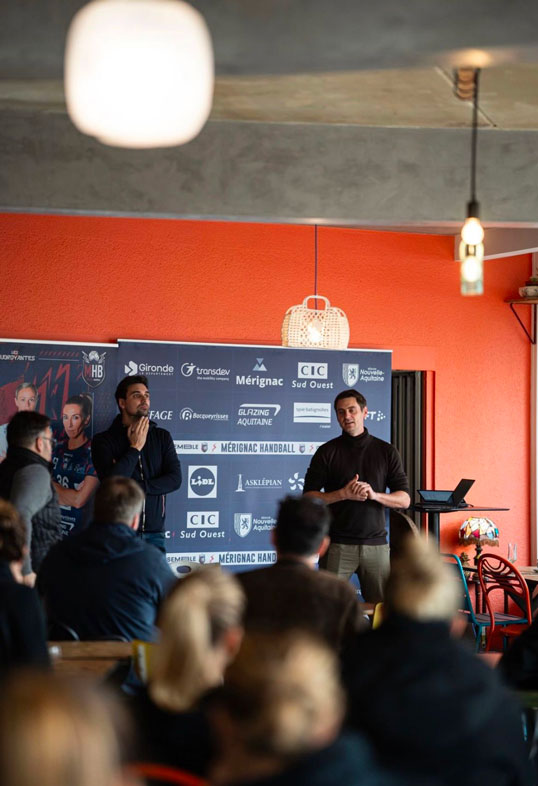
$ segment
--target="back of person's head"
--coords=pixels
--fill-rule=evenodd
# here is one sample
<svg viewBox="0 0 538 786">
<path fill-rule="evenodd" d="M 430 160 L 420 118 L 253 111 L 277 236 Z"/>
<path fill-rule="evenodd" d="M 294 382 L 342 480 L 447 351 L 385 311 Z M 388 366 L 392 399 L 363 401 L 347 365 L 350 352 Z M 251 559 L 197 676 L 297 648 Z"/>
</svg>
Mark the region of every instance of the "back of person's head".
<svg viewBox="0 0 538 786">
<path fill-rule="evenodd" d="M 217 731 L 225 729 L 240 745 L 243 751 L 251 756 L 272 757 L 284 762 L 329 744 L 339 732 L 344 712 L 344 699 L 339 677 L 339 669 L 336 655 L 328 646 L 306 632 L 292 631 L 286 633 L 248 634 L 244 639 L 238 655 L 226 671 L 223 686 L 216 694 L 213 701 Z"/>
<path fill-rule="evenodd" d="M 161 637 L 152 662 L 152 675 L 149 688 L 151 697 L 158 705 L 169 710 L 178 711 L 190 708 L 204 692 L 221 682 L 223 672 L 230 658 L 234 655 L 241 636 L 241 624 L 245 601 L 241 586 L 234 576 L 221 570 L 218 566 L 203 566 L 178 582 L 167 598 L 160 612 L 158 622 L 161 632 Z"/>
<path fill-rule="evenodd" d="M 400 555 L 393 562 L 385 593 L 385 604 L 387 613 L 396 612 L 421 622 L 436 621 L 450 621 L 457 609 L 459 593 L 456 580 L 450 568 L 442 560 L 436 548 L 422 536 L 417 537 L 410 535 L 402 542 Z"/>
<path fill-rule="evenodd" d="M 331 516 L 328 506 L 320 499 L 304 496 L 288 496 L 280 502 L 276 526 L 274 532 L 274 542 L 279 553 L 301 556 L 311 556 L 317 552 L 323 540 L 328 534 L 331 520 Z"/>
<path fill-rule="evenodd" d="M 144 375 L 131 375 L 123 378 L 118 384 L 115 393 L 115 398 L 119 408 L 119 400 L 126 398 L 128 389 L 131 385 L 138 384 L 142 384 L 148 387 L 148 378 Z"/>
<path fill-rule="evenodd" d="M 93 684 L 71 682 L 54 675 L 20 671 L 2 685 L 2 701 L 0 707 L 0 783 L 5 786 L 118 786 L 120 770 L 120 750 L 114 719 L 117 711 L 108 699 L 104 698 Z"/>
<path fill-rule="evenodd" d="M 8 446 L 12 446 L 30 448 L 34 446 L 36 440 L 50 425 L 50 420 L 47 416 L 35 411 L 21 411 L 12 416 L 7 428 L 7 438 Z"/>
<path fill-rule="evenodd" d="M 141 513 L 144 502 L 144 493 L 136 482 L 132 479 L 119 476 L 112 476 L 103 480 L 97 489 L 94 500 L 94 523 L 108 523 L 112 522 L 130 525 L 136 515 Z"/>
<path fill-rule="evenodd" d="M 18 562 L 23 559 L 27 533 L 25 524 L 16 508 L 10 503 L 0 498 L 0 559 L 10 562 Z"/>
</svg>

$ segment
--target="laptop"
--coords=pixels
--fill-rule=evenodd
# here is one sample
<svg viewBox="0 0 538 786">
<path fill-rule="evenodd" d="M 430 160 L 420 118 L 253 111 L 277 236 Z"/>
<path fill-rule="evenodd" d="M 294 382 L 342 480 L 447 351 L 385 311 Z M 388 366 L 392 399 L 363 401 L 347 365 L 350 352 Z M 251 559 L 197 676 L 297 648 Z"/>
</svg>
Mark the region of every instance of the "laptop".
<svg viewBox="0 0 538 786">
<path fill-rule="evenodd" d="M 461 479 L 457 486 L 453 491 L 445 490 L 417 490 L 420 497 L 421 504 L 438 507 L 438 509 L 463 507 L 469 507 L 464 498 L 467 493 L 474 483 L 475 479 Z"/>
</svg>

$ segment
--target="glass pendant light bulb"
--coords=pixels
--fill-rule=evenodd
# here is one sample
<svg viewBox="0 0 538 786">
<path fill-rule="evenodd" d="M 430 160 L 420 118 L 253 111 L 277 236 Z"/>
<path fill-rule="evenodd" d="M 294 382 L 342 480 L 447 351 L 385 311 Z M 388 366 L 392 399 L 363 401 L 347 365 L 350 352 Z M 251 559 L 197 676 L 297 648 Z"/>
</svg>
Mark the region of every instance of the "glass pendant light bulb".
<svg viewBox="0 0 538 786">
<path fill-rule="evenodd" d="M 470 216 L 472 217 L 467 218 L 462 228 L 461 235 L 462 239 L 466 244 L 475 246 L 483 242 L 484 236 L 484 230 L 478 218 Z"/>
<path fill-rule="evenodd" d="M 460 256 L 461 260 L 460 271 L 461 294 L 466 296 L 483 295 L 483 264 L 484 248 L 483 244 L 471 245 L 467 245 L 462 241 L 460 248 Z"/>
<path fill-rule="evenodd" d="M 468 256 L 461 264 L 461 276 L 463 280 L 469 283 L 476 283 L 482 276 L 482 263 L 476 256 Z"/>
</svg>

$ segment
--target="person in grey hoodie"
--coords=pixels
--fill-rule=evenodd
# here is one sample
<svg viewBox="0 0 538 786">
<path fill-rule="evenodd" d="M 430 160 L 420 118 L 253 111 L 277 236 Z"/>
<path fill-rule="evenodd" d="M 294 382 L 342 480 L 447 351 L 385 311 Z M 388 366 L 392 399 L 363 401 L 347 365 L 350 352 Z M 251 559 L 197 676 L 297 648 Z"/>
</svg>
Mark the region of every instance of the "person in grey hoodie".
<svg viewBox="0 0 538 786">
<path fill-rule="evenodd" d="M 52 453 L 55 442 L 48 417 L 34 411 L 20 411 L 13 416 L 8 425 L 7 433 L 8 447 L 7 456 L 0 466 L 0 496 L 14 505 L 24 520 L 27 531 L 27 544 L 29 549 L 23 565 L 24 583 L 33 586 L 36 574 L 49 548 L 61 538 L 61 517 L 57 496 L 51 481 Z"/>
</svg>

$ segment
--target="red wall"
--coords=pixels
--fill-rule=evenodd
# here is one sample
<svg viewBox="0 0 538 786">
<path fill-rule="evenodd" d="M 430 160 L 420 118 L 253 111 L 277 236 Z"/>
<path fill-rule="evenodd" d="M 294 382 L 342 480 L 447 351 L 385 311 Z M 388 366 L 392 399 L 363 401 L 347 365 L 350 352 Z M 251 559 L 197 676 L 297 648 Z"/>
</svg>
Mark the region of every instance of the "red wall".
<svg viewBox="0 0 538 786">
<path fill-rule="evenodd" d="M 3 286 L 0 298 L 0 335 L 9 338 L 105 341 L 126 338 L 278 344 L 284 310 L 313 292 L 314 284 L 314 228 L 298 226 L 90 217 L 41 216 L 0 214 Z M 321 227 L 319 231 L 319 265 L 318 290 L 347 313 L 351 329 L 350 346 L 394 349 L 393 368 L 431 370 L 431 427 L 429 461 L 437 488 L 453 486 L 462 476 L 478 479 L 467 498 L 472 503 L 510 506 L 510 512 L 492 514 L 501 530 L 501 554 L 510 539 L 519 542 L 519 564 L 529 563 L 529 424 L 530 344 L 503 299 L 515 294 L 530 272 L 530 256 L 485 262 L 485 296 L 465 299 L 459 295 L 459 268 L 453 261 L 453 240 L 448 237 L 422 236 Z M 456 514 L 443 518 L 443 545 L 455 549 L 454 533 L 464 516 Z"/>
</svg>

